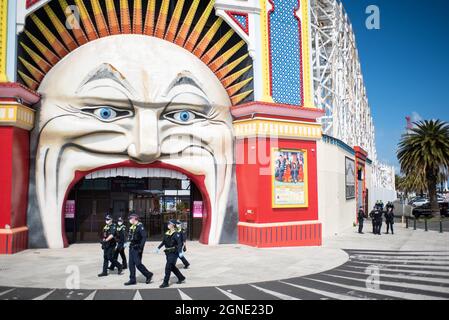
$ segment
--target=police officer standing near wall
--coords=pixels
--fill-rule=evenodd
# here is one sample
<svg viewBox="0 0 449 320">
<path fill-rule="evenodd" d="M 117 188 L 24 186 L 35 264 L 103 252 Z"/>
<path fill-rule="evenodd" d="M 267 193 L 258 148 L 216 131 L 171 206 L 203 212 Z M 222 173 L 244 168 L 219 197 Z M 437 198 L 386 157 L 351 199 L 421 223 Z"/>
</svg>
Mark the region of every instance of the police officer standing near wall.
<svg viewBox="0 0 449 320">
<path fill-rule="evenodd" d="M 116 260 L 117 261 L 119 253 L 122 260 L 122 263 L 123 269 L 127 269 L 127 261 L 125 251 L 125 244 L 127 237 L 126 231 L 126 227 L 123 222 L 124 222 L 122 217 L 119 217 L 116 232 L 117 230 L 117 247 L 114 254 L 114 260 Z M 112 264 L 109 269 L 114 271 L 114 267 Z"/>
<path fill-rule="evenodd" d="M 363 209 L 363 206 L 360 206 L 358 213 L 358 221 L 359 225 L 358 232 L 359 234 L 363 234 L 363 225 L 365 217 L 365 213 Z"/>
<path fill-rule="evenodd" d="M 178 280 L 178 285 L 184 282 L 186 278 L 184 277 L 176 266 L 176 264 L 178 257 L 183 258 L 183 242 L 181 236 L 176 229 L 176 221 L 171 219 L 168 223 L 168 231 L 164 235 L 163 240 L 156 250 L 157 253 L 164 245 L 165 247 L 164 251 L 166 255 L 166 259 L 165 276 L 163 282 L 160 286 L 160 288 L 164 288 L 169 287 L 169 281 L 171 273 L 172 272 L 177 276 Z"/>
<path fill-rule="evenodd" d="M 183 225 L 181 221 L 177 220 L 177 226 L 176 224 L 177 230 L 177 231 L 181 236 L 181 240 L 183 244 L 182 249 L 183 253 L 185 253 L 187 249 L 186 248 L 187 235 L 186 230 L 183 229 Z M 181 256 L 179 257 L 183 263 L 184 264 L 184 268 L 187 269 L 189 268 L 190 264 L 186 258 L 184 254 L 181 258 Z"/>
<path fill-rule="evenodd" d="M 128 239 L 130 243 L 129 246 L 129 262 L 130 280 L 124 284 L 127 286 L 130 285 L 134 285 L 137 283 L 136 278 L 136 267 L 146 278 L 145 284 L 150 284 L 153 275 L 142 263 L 142 258 L 143 252 L 147 237 L 143 224 L 139 222 L 139 218 L 137 214 L 133 213 L 129 217 L 130 229 L 129 227 Z"/>
<path fill-rule="evenodd" d="M 107 215 L 105 219 L 106 220 L 106 224 L 103 229 L 103 236 L 101 241 L 103 252 L 103 269 L 102 273 L 98 274 L 99 277 L 107 276 L 108 274 L 107 270 L 109 262 L 111 263 L 112 267 L 117 267 L 118 271 L 118 275 L 122 273 L 122 264 L 118 263 L 116 259 L 114 259 L 114 250 L 116 246 L 116 226 L 113 222 L 112 216 Z"/>
</svg>

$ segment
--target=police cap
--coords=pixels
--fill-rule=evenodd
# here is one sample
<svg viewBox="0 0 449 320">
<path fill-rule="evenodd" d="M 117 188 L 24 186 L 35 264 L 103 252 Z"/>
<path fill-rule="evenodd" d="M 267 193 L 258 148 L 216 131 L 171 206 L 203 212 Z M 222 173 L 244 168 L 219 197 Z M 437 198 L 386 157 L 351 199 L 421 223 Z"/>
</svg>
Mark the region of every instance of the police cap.
<svg viewBox="0 0 449 320">
<path fill-rule="evenodd" d="M 130 213 L 130 216 L 129 214 L 128 219 L 137 219 L 138 221 L 139 217 L 136 213 Z"/>
</svg>

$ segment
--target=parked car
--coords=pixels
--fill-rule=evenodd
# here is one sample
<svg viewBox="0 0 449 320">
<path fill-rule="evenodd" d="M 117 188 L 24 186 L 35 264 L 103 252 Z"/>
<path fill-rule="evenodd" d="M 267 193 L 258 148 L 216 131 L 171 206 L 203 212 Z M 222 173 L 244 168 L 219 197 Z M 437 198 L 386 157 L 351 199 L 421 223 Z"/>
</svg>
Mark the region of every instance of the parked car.
<svg viewBox="0 0 449 320">
<path fill-rule="evenodd" d="M 429 202 L 428 198 L 417 198 L 415 199 L 409 204 L 415 207 L 418 207 L 423 205 Z"/>
<path fill-rule="evenodd" d="M 412 214 L 417 218 L 421 217 L 422 216 L 431 217 L 432 215 L 430 203 L 429 202 L 417 207 L 416 207 L 412 210 Z M 445 202 L 441 202 L 439 203 L 440 211 L 440 215 L 442 216 L 449 217 L 449 203 Z"/>
</svg>

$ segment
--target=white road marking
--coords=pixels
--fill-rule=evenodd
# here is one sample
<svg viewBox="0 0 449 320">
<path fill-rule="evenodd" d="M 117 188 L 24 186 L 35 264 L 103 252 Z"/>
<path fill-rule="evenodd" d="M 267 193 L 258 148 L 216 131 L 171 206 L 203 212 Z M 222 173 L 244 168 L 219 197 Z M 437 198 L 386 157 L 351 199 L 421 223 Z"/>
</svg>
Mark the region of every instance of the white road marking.
<svg viewBox="0 0 449 320">
<path fill-rule="evenodd" d="M 140 290 L 136 290 L 136 292 L 134 296 L 133 300 L 143 300 L 141 295 L 139 291 Z"/>
<path fill-rule="evenodd" d="M 307 287 L 282 281 L 280 281 L 280 282 L 297 288 L 315 293 L 321 295 L 340 300 L 367 300 L 365 299 L 346 295 L 338 294 L 321 290 Z"/>
<path fill-rule="evenodd" d="M 310 280 L 323 283 L 340 287 L 352 290 L 362 291 L 364 292 L 387 296 L 404 299 L 413 300 L 446 300 L 442 298 L 437 298 L 433 296 L 429 296 L 417 294 L 401 292 L 388 290 L 378 289 L 375 290 L 362 287 L 351 286 L 333 282 L 323 281 L 324 280 L 308 279 Z"/>
<path fill-rule="evenodd" d="M 423 281 L 433 282 L 440 283 L 444 283 L 449 284 L 449 279 L 443 278 L 436 278 L 426 277 L 412 276 L 397 274 L 383 274 L 381 273 L 380 277 L 390 278 L 405 279 Z M 344 269 L 339 269 L 334 271 L 341 271 L 341 272 L 357 274 L 366 275 L 366 273 L 365 272 L 361 272 Z M 427 275 L 432 275 L 431 273 L 425 272 L 423 272 Z M 385 269 L 381 269 L 381 271 L 383 270 Z"/>
<path fill-rule="evenodd" d="M 16 289 L 14 288 L 7 290 L 0 293 L 0 297 L 1 296 L 13 291 L 14 290 Z"/>
<path fill-rule="evenodd" d="M 274 296 L 282 300 L 300 300 L 300 299 L 287 295 L 274 291 L 259 287 L 255 285 L 249 285 L 252 287 L 258 290 Z"/>
<path fill-rule="evenodd" d="M 46 293 L 39 296 L 35 298 L 32 299 L 35 300 L 44 300 L 46 298 L 56 290 L 57 289 L 52 289 L 54 290 L 51 290 L 47 292 Z"/>
<path fill-rule="evenodd" d="M 182 300 L 193 300 L 192 298 L 179 289 L 178 290 L 179 292 Z"/>
<path fill-rule="evenodd" d="M 97 290 L 94 290 L 92 293 L 87 296 L 84 300 L 94 300 L 94 298 L 97 292 Z"/>
<path fill-rule="evenodd" d="M 232 300 L 245 300 L 245 299 L 233 294 L 232 293 L 217 287 L 215 288 Z"/>
<path fill-rule="evenodd" d="M 381 280 L 380 283 L 383 285 L 387 285 L 400 287 L 405 288 L 420 290 L 430 291 L 436 293 L 444 293 L 448 294 L 449 292 L 448 288 L 441 287 L 437 286 L 424 285 L 418 284 L 411 284 L 403 282 L 397 282 L 385 281 Z M 366 283 L 366 279 L 360 279 L 348 277 L 341 276 L 330 274 L 325 274 L 328 276 L 355 281 Z M 312 280 L 314 280 L 307 277 L 305 278 Z M 382 276 L 379 277 L 382 278 Z"/>
</svg>

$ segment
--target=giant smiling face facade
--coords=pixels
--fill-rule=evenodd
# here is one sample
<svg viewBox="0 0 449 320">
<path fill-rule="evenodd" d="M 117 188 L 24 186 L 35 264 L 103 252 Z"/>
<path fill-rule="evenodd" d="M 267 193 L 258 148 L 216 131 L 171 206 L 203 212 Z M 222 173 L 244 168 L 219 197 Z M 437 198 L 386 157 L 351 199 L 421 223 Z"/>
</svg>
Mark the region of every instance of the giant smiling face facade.
<svg viewBox="0 0 449 320">
<path fill-rule="evenodd" d="M 31 198 L 35 197 L 35 201 L 30 201 L 30 211 L 39 216 L 47 246 L 51 248 L 59 248 L 64 246 L 64 233 L 61 213 L 66 194 L 75 177 L 77 171 L 90 171 L 102 167 L 130 161 L 140 164 L 163 163 L 196 175 L 204 176 L 204 183 L 210 203 L 210 229 L 207 240 L 208 244 L 219 244 L 227 209 L 233 175 L 233 139 L 232 120 L 229 110 L 231 103 L 228 94 L 213 72 L 198 58 L 186 50 L 174 44 L 157 38 L 140 35 L 116 35 L 92 41 L 76 49 L 55 65 L 46 75 L 39 87 L 42 98 L 33 139 L 35 154 L 35 189 L 31 188 Z"/>
</svg>

